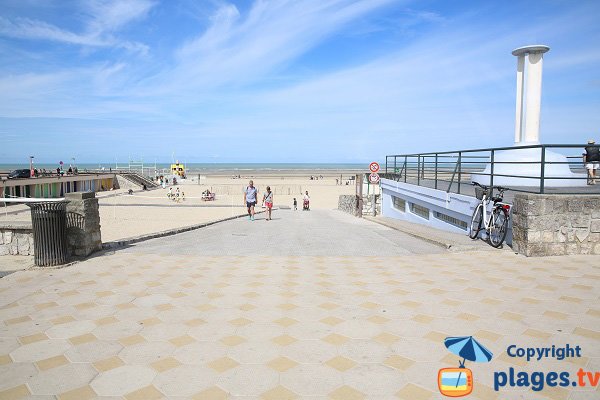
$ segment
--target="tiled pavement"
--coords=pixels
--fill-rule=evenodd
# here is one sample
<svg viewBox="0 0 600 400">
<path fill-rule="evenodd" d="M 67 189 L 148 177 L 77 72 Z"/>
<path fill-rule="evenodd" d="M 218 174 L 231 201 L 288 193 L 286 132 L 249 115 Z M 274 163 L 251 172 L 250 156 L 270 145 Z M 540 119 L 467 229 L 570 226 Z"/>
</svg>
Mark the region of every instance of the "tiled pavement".
<svg viewBox="0 0 600 400">
<path fill-rule="evenodd" d="M 437 370 L 458 364 L 458 359 L 442 346 L 445 336 L 474 335 L 495 354 L 491 364 L 467 363 L 476 377 L 472 399 L 599 399 L 600 392 L 587 388 L 552 389 L 539 392 L 510 389 L 497 393 L 492 390 L 492 371 L 569 371 L 573 376 L 580 367 L 600 372 L 600 308 L 598 304 L 600 265 L 595 258 L 583 256 L 529 259 L 506 252 L 473 252 L 396 256 L 252 256 L 145 254 L 141 248 L 96 257 L 63 269 L 21 271 L 0 279 L 0 399 L 182 398 L 203 399 L 399 399 L 414 400 L 443 398 L 437 391 Z M 581 345 L 583 357 L 574 360 L 530 362 L 508 357 L 504 350 L 512 343 L 522 346 Z"/>
</svg>

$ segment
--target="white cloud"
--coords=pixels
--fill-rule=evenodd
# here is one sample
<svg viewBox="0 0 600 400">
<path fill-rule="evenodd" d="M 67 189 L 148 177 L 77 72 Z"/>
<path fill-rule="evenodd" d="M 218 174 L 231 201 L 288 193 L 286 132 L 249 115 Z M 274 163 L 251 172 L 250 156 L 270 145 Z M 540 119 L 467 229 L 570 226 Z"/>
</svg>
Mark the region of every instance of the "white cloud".
<svg viewBox="0 0 600 400">
<path fill-rule="evenodd" d="M 145 54 L 149 49 L 145 44 L 120 39 L 114 36 L 114 32 L 122 28 L 127 24 L 145 17 L 155 3 L 148 0 L 137 0 L 123 1 L 115 0 L 105 1 L 95 0 L 84 4 L 85 6 L 84 13 L 88 16 L 82 33 L 77 33 L 43 21 L 27 18 L 17 18 L 11 19 L 0 16 L 0 35 L 14 38 L 36 40 L 44 40 L 93 47 L 115 47 Z"/>
</svg>

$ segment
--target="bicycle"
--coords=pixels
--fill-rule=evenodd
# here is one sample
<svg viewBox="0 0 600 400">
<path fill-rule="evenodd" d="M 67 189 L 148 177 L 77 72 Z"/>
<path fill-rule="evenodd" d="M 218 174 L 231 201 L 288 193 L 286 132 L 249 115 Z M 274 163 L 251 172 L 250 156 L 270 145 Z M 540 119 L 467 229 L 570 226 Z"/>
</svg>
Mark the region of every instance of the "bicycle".
<svg viewBox="0 0 600 400">
<path fill-rule="evenodd" d="M 472 216 L 469 235 L 470 239 L 476 239 L 483 227 L 487 235 L 487 239 L 490 245 L 496 248 L 500 247 L 504 241 L 506 237 L 510 215 L 511 205 L 502 202 L 504 193 L 508 189 L 500 186 L 486 186 L 473 182 L 475 187 L 476 197 L 480 202 L 475 209 Z M 490 196 L 492 189 L 498 189 L 498 195 L 494 197 Z M 492 211 L 488 211 L 490 202 L 493 202 Z"/>
</svg>

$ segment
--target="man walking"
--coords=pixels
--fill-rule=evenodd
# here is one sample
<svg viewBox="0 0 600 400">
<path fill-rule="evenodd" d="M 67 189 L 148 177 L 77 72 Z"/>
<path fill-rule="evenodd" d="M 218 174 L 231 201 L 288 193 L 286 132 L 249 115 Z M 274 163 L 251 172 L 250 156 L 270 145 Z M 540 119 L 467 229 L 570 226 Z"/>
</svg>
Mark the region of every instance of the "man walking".
<svg viewBox="0 0 600 400">
<path fill-rule="evenodd" d="M 583 160 L 586 168 L 588 172 L 588 185 L 594 185 L 597 178 L 596 173 L 600 167 L 600 148 L 595 145 L 595 141 L 593 139 L 589 139 L 587 148 L 585 146 L 585 153 L 583 153 Z"/>
<path fill-rule="evenodd" d="M 257 190 L 254 186 L 252 180 L 250 180 L 248 185 L 244 192 L 244 200 L 246 204 L 248 212 L 248 219 L 254 221 L 255 210 L 255 206 L 257 202 Z"/>
</svg>

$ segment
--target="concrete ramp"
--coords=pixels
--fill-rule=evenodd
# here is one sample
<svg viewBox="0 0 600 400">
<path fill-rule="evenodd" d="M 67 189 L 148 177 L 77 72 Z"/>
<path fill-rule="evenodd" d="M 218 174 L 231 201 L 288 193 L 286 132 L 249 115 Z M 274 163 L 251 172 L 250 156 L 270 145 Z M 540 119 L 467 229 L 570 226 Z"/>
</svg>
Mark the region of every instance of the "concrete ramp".
<svg viewBox="0 0 600 400">
<path fill-rule="evenodd" d="M 392 256 L 418 254 L 430 254 L 447 252 L 443 247 L 364 219 L 360 219 L 336 210 L 318 210 L 308 211 L 274 210 L 272 221 L 266 221 L 264 214 L 257 215 L 255 222 L 242 218 L 213 225 L 209 227 L 168 237 L 150 240 L 136 245 L 129 251 L 142 251 L 149 253 L 188 255 L 253 255 L 328 256 Z"/>
</svg>

